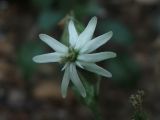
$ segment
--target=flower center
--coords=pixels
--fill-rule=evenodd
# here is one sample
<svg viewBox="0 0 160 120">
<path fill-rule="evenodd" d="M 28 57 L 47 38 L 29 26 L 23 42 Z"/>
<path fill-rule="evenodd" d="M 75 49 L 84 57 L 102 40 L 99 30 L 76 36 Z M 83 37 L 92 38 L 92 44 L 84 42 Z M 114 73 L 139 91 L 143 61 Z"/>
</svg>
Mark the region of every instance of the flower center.
<svg viewBox="0 0 160 120">
<path fill-rule="evenodd" d="M 68 53 L 66 56 L 62 57 L 61 63 L 71 62 L 75 62 L 77 59 L 79 52 L 77 51 L 73 48 L 69 48 Z"/>
</svg>

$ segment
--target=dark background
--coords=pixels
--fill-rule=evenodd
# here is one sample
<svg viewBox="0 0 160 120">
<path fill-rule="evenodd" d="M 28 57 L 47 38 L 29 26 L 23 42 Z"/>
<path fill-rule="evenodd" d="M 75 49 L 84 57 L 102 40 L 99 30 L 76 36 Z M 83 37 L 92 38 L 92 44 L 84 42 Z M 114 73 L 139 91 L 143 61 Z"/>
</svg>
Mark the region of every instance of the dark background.
<svg viewBox="0 0 160 120">
<path fill-rule="evenodd" d="M 104 120 L 131 120 L 131 116 L 133 112 L 132 108 L 129 102 L 129 96 L 139 90 L 145 90 L 144 108 L 151 120 L 160 120 L 160 39 L 160 7 L 159 0 L 78 0 L 30 0 L 26 1 L 20 0 L 0 0 L 0 120 L 81 120 L 92 120 L 94 115 L 84 106 L 77 101 L 71 90 L 70 90 L 66 99 L 62 99 L 60 91 L 60 86 L 63 73 L 61 72 L 58 64 L 33 64 L 32 57 L 39 54 L 52 51 L 45 43 L 41 42 L 37 35 L 40 33 L 45 33 L 59 40 L 60 40 L 63 30 L 63 26 L 58 23 L 71 11 L 74 11 L 75 16 L 78 20 L 86 25 L 93 15 L 98 17 L 98 22 L 95 34 L 97 36 L 112 30 L 114 34 L 111 40 L 97 51 L 106 50 L 114 51 L 118 54 L 117 58 L 101 62 L 100 65 L 112 72 L 113 76 L 111 79 L 101 78 L 103 79 L 100 87 L 100 107 Z"/>
</svg>

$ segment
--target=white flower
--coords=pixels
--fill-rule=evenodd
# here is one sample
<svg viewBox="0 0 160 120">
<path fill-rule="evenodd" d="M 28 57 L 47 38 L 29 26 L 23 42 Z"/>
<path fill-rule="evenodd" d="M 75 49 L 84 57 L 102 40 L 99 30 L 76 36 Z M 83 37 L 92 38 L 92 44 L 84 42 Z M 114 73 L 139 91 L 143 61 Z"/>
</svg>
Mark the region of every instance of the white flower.
<svg viewBox="0 0 160 120">
<path fill-rule="evenodd" d="M 112 77 L 111 73 L 97 65 L 95 63 L 103 60 L 116 57 L 116 54 L 113 52 L 108 52 L 90 53 L 92 52 L 104 44 L 111 38 L 113 33 L 111 32 L 106 33 L 93 39 L 92 38 L 97 22 L 97 18 L 93 17 L 89 22 L 87 26 L 83 32 L 78 35 L 72 19 L 69 23 L 68 29 L 69 33 L 69 46 L 66 46 L 61 43 L 55 39 L 45 34 L 40 34 L 39 36 L 41 40 L 47 44 L 56 51 L 54 52 L 36 56 L 33 59 L 34 62 L 39 63 L 44 63 L 57 62 L 65 64 L 62 70 L 65 70 L 61 86 L 61 92 L 63 97 L 66 97 L 67 91 L 68 86 L 71 79 L 72 82 L 76 87 L 82 96 L 84 97 L 86 96 L 86 92 L 84 87 L 79 77 L 77 72 L 76 67 L 77 66 L 81 68 L 97 74 L 106 77 Z"/>
</svg>

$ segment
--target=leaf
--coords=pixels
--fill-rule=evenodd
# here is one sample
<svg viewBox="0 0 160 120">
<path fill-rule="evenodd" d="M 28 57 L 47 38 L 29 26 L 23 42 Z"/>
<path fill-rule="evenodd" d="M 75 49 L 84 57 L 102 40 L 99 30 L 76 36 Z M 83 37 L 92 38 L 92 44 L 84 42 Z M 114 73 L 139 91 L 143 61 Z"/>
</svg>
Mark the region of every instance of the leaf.
<svg viewBox="0 0 160 120">
<path fill-rule="evenodd" d="M 134 40 L 133 34 L 132 34 L 127 26 L 119 21 L 117 21 L 110 19 L 111 20 L 102 21 L 98 28 L 99 30 L 103 32 L 112 31 L 113 33 L 112 41 L 120 45 L 122 45 L 126 47 L 128 47 L 128 46 L 133 44 Z"/>
<path fill-rule="evenodd" d="M 26 42 L 28 43 L 24 43 L 18 53 L 17 62 L 21 68 L 24 73 L 24 74 L 26 78 L 30 78 L 36 69 L 37 65 L 37 64 L 32 61 L 33 56 L 40 54 L 44 52 L 44 48 L 41 43 L 35 42 Z"/>
<path fill-rule="evenodd" d="M 53 2 L 53 0 L 33 0 L 31 1 L 33 5 L 40 8 L 41 9 L 49 8 L 52 4 Z"/>
<path fill-rule="evenodd" d="M 133 58 L 126 54 L 119 54 L 116 59 L 108 60 L 107 63 L 107 69 L 111 72 L 113 76 L 112 79 L 116 84 L 121 86 L 124 87 L 128 88 L 129 87 L 134 87 L 136 85 L 137 81 L 140 77 L 140 69 L 138 64 Z"/>
<path fill-rule="evenodd" d="M 58 22 L 61 18 L 62 17 L 62 13 L 53 11 L 51 10 L 44 10 L 44 11 L 40 13 L 38 20 L 38 25 L 41 30 L 49 31 L 55 27 Z"/>
</svg>

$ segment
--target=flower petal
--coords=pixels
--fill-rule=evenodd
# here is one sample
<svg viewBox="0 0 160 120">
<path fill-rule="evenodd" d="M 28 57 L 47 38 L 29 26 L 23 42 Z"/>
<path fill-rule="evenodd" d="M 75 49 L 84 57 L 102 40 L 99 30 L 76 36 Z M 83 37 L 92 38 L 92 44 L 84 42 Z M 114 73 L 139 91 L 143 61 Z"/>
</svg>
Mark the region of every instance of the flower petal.
<svg viewBox="0 0 160 120">
<path fill-rule="evenodd" d="M 65 64 L 61 70 L 62 71 L 66 69 L 66 67 L 70 64 L 68 62 L 66 63 Z"/>
<path fill-rule="evenodd" d="M 58 52 L 64 52 L 64 53 L 68 51 L 68 47 L 67 47 L 55 39 L 45 34 L 40 34 L 39 36 L 42 41 L 44 42 L 53 49 Z"/>
<path fill-rule="evenodd" d="M 61 93 L 63 98 L 65 98 L 67 94 L 67 91 L 70 79 L 69 74 L 69 66 L 67 66 L 65 70 L 64 74 L 61 85 Z"/>
<path fill-rule="evenodd" d="M 89 62 L 97 62 L 107 59 L 116 57 L 116 53 L 112 52 L 102 52 L 98 53 L 88 54 L 83 54 L 79 55 L 77 59 L 80 61 Z"/>
<path fill-rule="evenodd" d="M 105 77 L 112 77 L 112 74 L 108 71 L 97 65 L 93 63 L 81 62 L 81 64 L 84 68 L 85 69 L 91 72 L 101 75 Z"/>
<path fill-rule="evenodd" d="M 74 47 L 78 39 L 78 34 L 76 30 L 75 26 L 72 20 L 69 22 L 68 30 L 69 32 L 69 41 L 71 46 Z"/>
<path fill-rule="evenodd" d="M 86 97 L 86 92 L 84 87 L 81 81 L 80 80 L 80 79 L 77 72 L 75 64 L 71 63 L 73 64 L 70 64 L 70 76 L 71 80 L 73 83 L 77 88 L 80 93 L 83 97 Z"/>
<path fill-rule="evenodd" d="M 83 67 L 79 61 L 76 61 L 76 65 L 81 68 L 83 69 Z"/>
<path fill-rule="evenodd" d="M 87 26 L 84 31 L 80 34 L 78 40 L 76 44 L 76 47 L 74 48 L 78 49 L 82 47 L 87 41 L 91 40 L 96 27 L 97 22 L 97 18 L 95 17 L 93 17 L 89 22 Z"/>
<path fill-rule="evenodd" d="M 33 61 L 37 63 L 46 63 L 55 62 L 59 62 L 61 60 L 61 56 L 65 55 L 64 54 L 56 52 L 52 53 L 49 53 L 35 56 L 34 58 L 33 56 Z"/>
<path fill-rule="evenodd" d="M 109 40 L 110 40 L 111 36 L 112 38 L 113 32 L 111 31 L 109 32 L 97 37 L 90 41 L 86 43 L 82 49 L 81 48 L 80 53 L 89 53 L 95 50 L 104 44 Z"/>
</svg>

